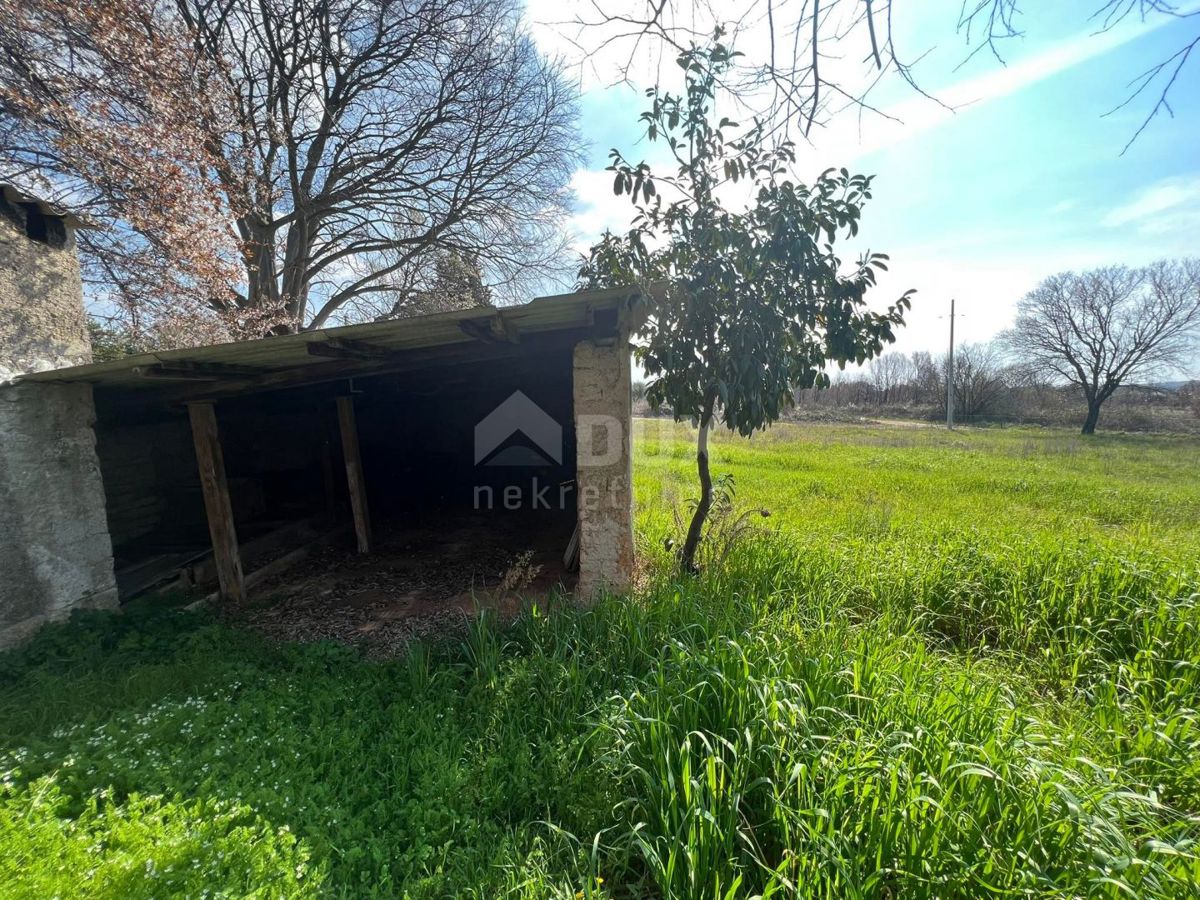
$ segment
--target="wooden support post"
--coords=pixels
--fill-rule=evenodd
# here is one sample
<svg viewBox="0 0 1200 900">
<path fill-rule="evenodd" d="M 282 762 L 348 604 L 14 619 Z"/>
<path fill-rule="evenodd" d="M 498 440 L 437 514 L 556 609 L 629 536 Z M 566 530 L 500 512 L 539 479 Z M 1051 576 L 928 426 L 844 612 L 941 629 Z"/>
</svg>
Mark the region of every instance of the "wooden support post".
<svg viewBox="0 0 1200 900">
<path fill-rule="evenodd" d="M 222 601 L 240 602 L 245 599 L 244 578 L 214 406 L 211 402 L 188 403 L 189 414 L 214 557 Z"/>
<path fill-rule="evenodd" d="M 355 414 L 354 401 L 352 396 L 337 397 L 337 409 L 354 523 L 358 552 L 363 554 L 370 553 L 371 537 L 370 520 L 366 492 Z"/>
</svg>

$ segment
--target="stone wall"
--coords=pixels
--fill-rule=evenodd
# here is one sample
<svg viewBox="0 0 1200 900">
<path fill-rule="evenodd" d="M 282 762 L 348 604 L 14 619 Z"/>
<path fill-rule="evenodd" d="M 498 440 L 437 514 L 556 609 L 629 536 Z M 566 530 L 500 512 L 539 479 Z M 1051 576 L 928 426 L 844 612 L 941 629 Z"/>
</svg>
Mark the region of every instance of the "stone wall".
<svg viewBox="0 0 1200 900">
<path fill-rule="evenodd" d="M 574 412 L 577 447 L 577 494 L 580 529 L 580 562 L 578 594 L 588 599 L 606 591 L 621 592 L 630 588 L 634 566 L 632 511 L 630 350 L 624 339 L 605 343 L 583 341 L 574 350 Z"/>
<path fill-rule="evenodd" d="M 21 373 L 64 367 L 93 361 L 82 300 L 81 278 L 73 234 L 60 218 L 42 215 L 35 206 L 10 202 L 0 193 L 0 381 Z"/>
<path fill-rule="evenodd" d="M 46 621 L 64 618 L 75 608 L 117 607 L 111 543 L 105 514 L 105 496 L 96 454 L 93 427 L 95 416 L 91 388 L 85 384 L 18 383 L 0 386 L 0 649 L 21 641 Z"/>
</svg>

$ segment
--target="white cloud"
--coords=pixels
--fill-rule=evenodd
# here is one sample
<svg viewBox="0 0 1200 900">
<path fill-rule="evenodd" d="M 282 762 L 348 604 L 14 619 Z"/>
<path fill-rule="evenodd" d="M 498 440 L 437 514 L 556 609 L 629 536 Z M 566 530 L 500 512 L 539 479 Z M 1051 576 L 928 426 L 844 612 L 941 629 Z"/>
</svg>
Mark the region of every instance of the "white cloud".
<svg viewBox="0 0 1200 900">
<path fill-rule="evenodd" d="M 1133 15 L 1109 31 L 1097 34 L 1088 32 L 1078 34 L 1030 56 L 1007 65 L 998 65 L 984 74 L 963 80 L 932 92 L 944 107 L 925 97 L 914 96 L 885 110 L 890 119 L 877 116 L 865 118 L 861 129 L 846 116 L 841 119 L 819 145 L 821 150 L 833 150 L 850 159 L 893 146 L 898 142 L 908 140 L 951 120 L 958 115 L 1019 92 L 1171 23 L 1174 18 L 1162 16 L 1144 21 Z"/>
<path fill-rule="evenodd" d="M 1178 20 L 1172 16 L 1128 17 L 1106 32 L 1084 31 L 1024 58 L 1014 58 L 1008 65 L 994 64 L 986 73 L 933 89 L 933 93 L 944 106 L 916 93 L 884 110 L 887 117 L 865 114 L 860 118 L 850 109 L 835 117 L 832 126 L 810 136 L 822 159 L 834 156 L 844 162 L 913 137 L 952 119 L 956 113 L 969 111 L 1022 90 Z M 596 14 L 594 5 L 560 0 L 527 0 L 526 16 L 538 45 L 545 51 L 576 65 L 583 90 L 601 90 L 623 78 L 640 87 L 651 85 L 662 75 L 674 77 L 673 52 L 664 54 L 658 41 L 644 38 L 635 49 L 632 38 L 618 36 L 629 27 L 579 27 L 578 20 Z M 758 20 L 744 20 L 734 42 L 749 59 L 766 58 L 770 51 L 770 37 L 765 15 Z M 876 75 L 856 62 L 857 57 L 852 53 L 841 56 L 832 53 L 825 63 L 825 74 L 836 67 L 832 77 L 853 92 L 855 84 L 865 87 Z M 710 31 L 712 22 L 703 21 L 703 9 L 695 5 L 690 12 L 689 24 L 698 34 Z M 841 40 L 847 46 L 856 46 L 862 37 L 851 29 Z M 1200 2 L 1183 6 L 1179 12 L 1200 11 Z M 605 4 L 605 9 L 620 10 L 620 2 Z"/>
<path fill-rule="evenodd" d="M 572 246 L 581 252 L 586 251 L 606 229 L 620 233 L 628 229 L 632 214 L 632 208 L 628 197 L 615 195 L 613 191 L 613 175 L 609 171 L 580 169 L 572 175 L 571 186 L 576 198 L 576 210 L 572 216 L 568 226 L 573 235 Z"/>
<path fill-rule="evenodd" d="M 1024 261 L 1016 265 L 991 261 L 972 261 L 923 256 L 909 250 L 894 254 L 890 271 L 881 277 L 878 285 L 869 295 L 873 306 L 884 306 L 910 287 L 917 290 L 906 327 L 899 332 L 896 349 L 906 352 L 921 350 L 938 352 L 944 349 L 948 339 L 949 300 L 956 299 L 956 340 L 963 343 L 987 341 L 1011 325 L 1017 301 L 1054 268 Z"/>
<path fill-rule="evenodd" d="M 1101 220 L 1102 225 L 1113 228 L 1133 226 L 1142 234 L 1167 234 L 1183 228 L 1189 230 L 1193 236 L 1200 227 L 1200 176 L 1165 179 L 1142 189 L 1131 198 L 1108 212 Z"/>
</svg>

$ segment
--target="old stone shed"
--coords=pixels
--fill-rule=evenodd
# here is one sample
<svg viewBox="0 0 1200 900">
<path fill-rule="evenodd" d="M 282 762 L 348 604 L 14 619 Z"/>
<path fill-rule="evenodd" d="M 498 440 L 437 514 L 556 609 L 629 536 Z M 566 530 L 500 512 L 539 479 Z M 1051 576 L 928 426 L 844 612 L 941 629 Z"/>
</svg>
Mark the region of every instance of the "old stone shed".
<svg viewBox="0 0 1200 900">
<path fill-rule="evenodd" d="M 21 373 L 0 386 L 0 646 L 18 641 L 42 623 L 81 607 L 113 607 L 146 589 L 183 575 L 234 603 L 245 597 L 249 557 L 277 558 L 289 541 L 339 522 L 360 554 L 370 554 L 390 528 L 438 529 L 467 515 L 521 550 L 531 529 L 550 535 L 565 560 L 575 560 L 578 597 L 627 588 L 632 572 L 629 331 L 641 305 L 638 293 L 625 290 L 542 297 L 520 306 L 466 310 L 91 363 L 76 338 L 85 333 L 70 219 L 45 206 L 15 197 L 5 207 L 47 219 L 54 241 L 12 212 L 0 221 L 0 322 L 21 322 L 19 327 L 0 326 L 0 364 Z M 46 369 L 47 355 L 62 367 Z"/>
</svg>

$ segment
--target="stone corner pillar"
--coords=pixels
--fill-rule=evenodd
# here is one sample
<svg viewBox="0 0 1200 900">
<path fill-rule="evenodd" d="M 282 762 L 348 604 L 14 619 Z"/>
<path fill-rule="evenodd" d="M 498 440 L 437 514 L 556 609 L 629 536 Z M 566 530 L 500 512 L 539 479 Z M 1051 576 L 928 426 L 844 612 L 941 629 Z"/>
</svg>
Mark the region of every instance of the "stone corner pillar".
<svg viewBox="0 0 1200 900">
<path fill-rule="evenodd" d="M 66 618 L 72 610 L 82 608 L 117 608 L 118 602 L 104 492 L 95 446 L 95 413 L 90 385 L 84 384 L 19 383 L 0 385 L 0 649 L 21 642 L 45 622 Z"/>
<path fill-rule="evenodd" d="M 631 424 L 631 367 L 629 346 L 625 338 L 604 342 L 584 340 L 574 348 L 573 369 L 574 412 L 577 452 L 577 507 L 580 532 L 578 597 L 589 600 L 604 592 L 622 593 L 631 587 L 634 569 L 634 551 L 632 513 Z"/>
<path fill-rule="evenodd" d="M 82 291 L 82 281 L 73 227 L 62 217 L 46 214 L 39 202 L 11 203 L 9 190 L 0 191 L 0 379 L 21 374 L 89 363 L 93 361 Z"/>
</svg>

